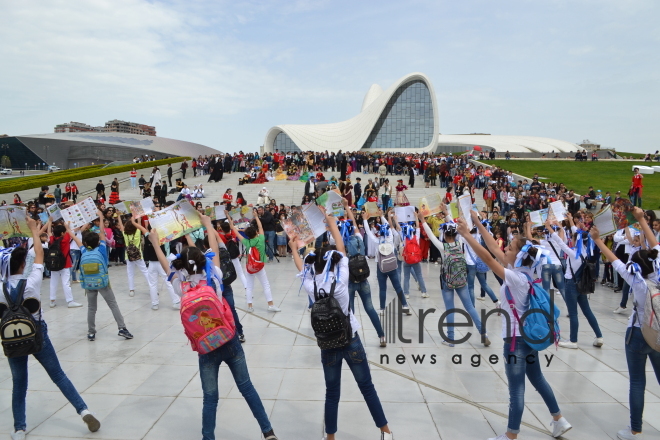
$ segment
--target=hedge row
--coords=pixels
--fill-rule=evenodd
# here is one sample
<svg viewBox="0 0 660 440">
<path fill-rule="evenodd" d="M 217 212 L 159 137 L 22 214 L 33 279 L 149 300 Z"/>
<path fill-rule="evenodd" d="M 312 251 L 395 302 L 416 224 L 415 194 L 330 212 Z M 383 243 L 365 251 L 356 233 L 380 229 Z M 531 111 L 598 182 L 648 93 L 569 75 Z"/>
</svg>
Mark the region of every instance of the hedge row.
<svg viewBox="0 0 660 440">
<path fill-rule="evenodd" d="M 104 165 L 85 167 L 60 171 L 36 176 L 24 177 L 17 179 L 13 179 L 4 183 L 0 181 L 0 194 L 9 193 L 14 193 L 25 190 L 69 182 L 74 182 L 87 179 L 125 172 L 128 173 L 134 168 L 141 169 L 181 162 L 185 159 L 190 160 L 190 157 L 177 157 L 161 160 L 103 168 Z"/>
</svg>

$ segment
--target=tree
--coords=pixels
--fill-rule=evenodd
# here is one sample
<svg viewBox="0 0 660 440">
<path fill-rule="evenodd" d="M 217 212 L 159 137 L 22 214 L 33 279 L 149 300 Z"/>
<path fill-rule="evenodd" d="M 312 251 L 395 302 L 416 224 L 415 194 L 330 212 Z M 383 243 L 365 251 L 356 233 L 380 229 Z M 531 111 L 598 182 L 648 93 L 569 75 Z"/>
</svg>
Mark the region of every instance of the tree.
<svg viewBox="0 0 660 440">
<path fill-rule="evenodd" d="M 11 168 L 11 161 L 9 157 L 7 155 L 3 155 L 1 159 L 0 160 L 0 165 L 4 168 Z"/>
</svg>

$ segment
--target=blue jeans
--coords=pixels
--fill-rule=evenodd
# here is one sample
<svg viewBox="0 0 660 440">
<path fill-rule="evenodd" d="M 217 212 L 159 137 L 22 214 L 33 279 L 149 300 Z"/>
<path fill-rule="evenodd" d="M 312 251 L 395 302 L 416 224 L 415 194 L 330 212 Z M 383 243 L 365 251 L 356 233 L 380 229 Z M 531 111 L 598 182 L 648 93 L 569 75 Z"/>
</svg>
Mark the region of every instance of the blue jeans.
<svg viewBox="0 0 660 440">
<path fill-rule="evenodd" d="M 629 394 L 630 412 L 631 421 L 630 425 L 633 431 L 638 432 L 642 432 L 642 420 L 644 405 L 644 397 L 646 382 L 646 361 L 648 357 L 655 372 L 656 378 L 660 384 L 660 353 L 652 349 L 646 342 L 639 327 L 628 327 L 626 334 L 626 342 L 630 336 L 630 340 L 625 346 L 630 382 Z"/>
<path fill-rule="evenodd" d="M 203 440 L 215 440 L 215 434 L 217 406 L 219 401 L 218 382 L 218 374 L 221 363 L 225 362 L 230 370 L 237 386 L 258 422 L 263 433 L 269 432 L 272 428 L 261 400 L 250 379 L 244 352 L 238 338 L 236 337 L 227 343 L 214 351 L 199 356 L 199 367 L 203 393 L 202 430 Z"/>
<path fill-rule="evenodd" d="M 130 177 L 131 187 L 133 189 L 137 188 L 136 187 L 136 183 L 137 179 L 136 177 Z"/>
<path fill-rule="evenodd" d="M 590 325 L 599 339 L 602 335 L 596 318 L 591 309 L 587 295 L 578 293 L 575 282 L 571 279 L 567 279 L 566 282 L 565 302 L 570 316 L 570 342 L 577 342 L 579 323 L 577 309 L 578 305 L 587 319 Z"/>
<path fill-rule="evenodd" d="M 357 292 L 361 299 L 363 304 L 363 308 L 369 317 L 377 332 L 379 338 L 384 336 L 384 332 L 378 315 L 374 308 L 372 303 L 370 285 L 367 279 L 359 283 L 348 282 L 349 304 L 350 310 L 354 311 L 354 301 L 355 299 L 354 292 Z"/>
<path fill-rule="evenodd" d="M 269 259 L 270 260 L 274 259 L 273 258 L 275 246 L 276 235 L 275 231 L 265 231 L 264 234 L 265 234 L 266 244 L 266 252 Z"/>
<path fill-rule="evenodd" d="M 243 327 L 239 320 L 235 307 L 235 303 L 233 294 L 233 290 L 231 285 L 223 285 L 224 289 L 222 295 L 222 296 L 227 302 L 231 309 L 233 316 L 236 328 L 237 334 L 242 335 L 243 333 Z"/>
<path fill-rule="evenodd" d="M 625 281 L 623 282 L 622 295 L 622 299 L 620 303 L 620 307 L 625 308 L 627 307 L 628 298 L 629 298 L 630 289 L 630 285 Z"/>
<path fill-rule="evenodd" d="M 398 270 L 393 270 L 389 272 L 385 273 L 381 272 L 377 265 L 377 276 L 379 287 L 380 310 L 385 310 L 386 293 L 387 289 L 387 279 L 389 278 L 394 288 L 397 295 L 402 303 L 403 307 L 408 307 L 407 302 L 403 293 L 400 282 L 399 274 Z"/>
<path fill-rule="evenodd" d="M 388 423 L 372 380 L 366 355 L 359 336 L 355 336 L 350 344 L 342 348 L 321 350 L 321 360 L 323 365 L 326 387 L 325 412 L 325 428 L 327 434 L 335 434 L 337 430 L 338 407 L 340 398 L 341 386 L 342 359 L 345 360 L 351 371 L 366 402 L 372 417 L 377 427 L 381 428 Z"/>
<path fill-rule="evenodd" d="M 543 289 L 549 292 L 551 284 L 551 281 L 554 281 L 554 285 L 556 286 L 565 302 L 566 302 L 565 291 L 565 285 L 564 274 L 563 269 L 561 265 L 549 264 L 544 264 L 542 267 L 542 285 Z"/>
<path fill-rule="evenodd" d="M 79 263 L 81 256 L 81 251 L 78 249 L 71 249 L 70 251 L 70 255 L 72 263 L 72 267 L 70 268 L 71 278 L 72 281 L 77 281 L 77 272 L 79 268 Z M 108 249 L 107 247 L 108 252 L 110 251 L 109 247 Z"/>
<path fill-rule="evenodd" d="M 544 377 L 541 368 L 538 352 L 529 346 L 522 337 L 515 337 L 515 350 L 511 352 L 511 343 L 504 340 L 503 355 L 505 359 L 505 371 L 508 381 L 510 399 L 507 431 L 514 434 L 519 433 L 522 416 L 524 409 L 525 381 L 526 375 L 532 385 L 542 397 L 552 416 L 561 414 L 559 407 L 552 389 Z"/>
<path fill-rule="evenodd" d="M 403 277 L 404 281 L 403 286 L 403 290 L 405 295 L 409 295 L 410 274 L 412 273 L 415 280 L 419 283 L 422 294 L 427 292 L 424 280 L 422 274 L 421 263 L 417 263 L 412 265 L 402 262 L 403 268 Z"/>
<path fill-rule="evenodd" d="M 446 310 L 450 310 L 454 309 L 454 291 L 459 296 L 464 308 L 471 317 L 477 330 L 481 333 L 486 333 L 484 328 L 482 332 L 482 327 L 479 315 L 469 295 L 469 292 L 467 284 L 461 288 L 449 289 L 441 279 L 443 300 Z M 447 335 L 450 340 L 449 342 L 453 342 L 454 338 L 454 327 L 448 327 Z M 454 313 L 450 313 L 447 317 L 447 323 L 454 324 Z"/>
<path fill-rule="evenodd" d="M 46 322 L 41 320 L 41 330 L 43 334 L 43 346 L 42 350 L 33 355 L 41 364 L 46 371 L 53 382 L 76 410 L 78 414 L 87 409 L 87 406 L 80 395 L 62 369 L 60 365 L 54 348 L 48 336 Z M 17 431 L 26 430 L 26 398 L 28 386 L 28 356 L 7 358 L 12 375 L 13 388 L 12 391 L 12 409 L 14 420 L 14 429 Z"/>
<path fill-rule="evenodd" d="M 490 287 L 488 286 L 486 278 L 487 273 L 479 273 L 476 269 L 476 265 L 467 265 L 467 273 L 468 291 L 473 305 L 475 304 L 474 283 L 476 276 L 482 289 L 490 297 L 493 302 L 497 302 L 498 298 Z"/>
</svg>

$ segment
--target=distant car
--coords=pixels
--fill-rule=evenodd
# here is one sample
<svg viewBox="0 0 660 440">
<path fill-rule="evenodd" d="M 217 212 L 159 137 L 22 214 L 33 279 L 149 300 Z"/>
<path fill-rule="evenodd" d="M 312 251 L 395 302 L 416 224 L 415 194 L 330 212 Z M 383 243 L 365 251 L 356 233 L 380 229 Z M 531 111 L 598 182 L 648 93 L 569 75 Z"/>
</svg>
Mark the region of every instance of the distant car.
<svg viewBox="0 0 660 440">
<path fill-rule="evenodd" d="M 60 168 L 56 166 L 52 165 L 53 166 L 49 166 L 48 169 L 50 171 L 57 171 L 61 169 L 62 168 Z"/>
<path fill-rule="evenodd" d="M 5 168 L 1 168 L 3 169 L 0 169 L 0 174 L 5 175 L 11 175 L 12 173 L 12 169 Z"/>
</svg>

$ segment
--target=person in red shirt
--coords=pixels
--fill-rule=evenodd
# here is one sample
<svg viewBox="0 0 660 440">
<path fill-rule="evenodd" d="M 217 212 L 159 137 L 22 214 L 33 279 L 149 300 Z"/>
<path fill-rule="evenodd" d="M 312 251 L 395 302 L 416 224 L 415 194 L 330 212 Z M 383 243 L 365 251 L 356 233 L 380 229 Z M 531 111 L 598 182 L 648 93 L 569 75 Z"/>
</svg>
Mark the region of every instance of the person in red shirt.
<svg viewBox="0 0 660 440">
<path fill-rule="evenodd" d="M 228 204 L 232 204 L 233 202 L 233 195 L 230 193 L 233 191 L 229 187 L 223 195 L 223 201 Z"/>
<path fill-rule="evenodd" d="M 630 199 L 633 205 L 633 206 L 637 206 L 642 207 L 642 190 L 643 186 L 642 183 L 643 175 L 639 172 L 639 168 L 635 167 L 634 170 L 635 174 L 632 178 L 632 183 L 630 193 Z"/>
<path fill-rule="evenodd" d="M 69 308 L 73 308 L 82 307 L 82 304 L 75 302 L 73 296 L 70 284 L 70 269 L 72 266 L 72 261 L 70 253 L 70 244 L 72 240 L 73 233 L 68 225 L 57 224 L 52 227 L 52 232 L 49 239 L 49 248 L 58 244 L 65 261 L 64 267 L 60 270 L 51 270 L 50 287 L 50 308 L 56 307 L 56 296 L 58 288 L 58 283 L 61 283 L 67 303 Z M 49 260 L 47 251 L 46 263 Z"/>
<path fill-rule="evenodd" d="M 447 204 L 451 203 L 453 197 L 451 193 L 452 189 L 451 185 L 450 187 L 449 185 L 446 190 L 446 193 L 444 198 L 443 203 Z"/>
<path fill-rule="evenodd" d="M 496 200 L 497 196 L 496 192 L 493 188 L 493 185 L 489 185 L 484 191 L 483 194 L 483 198 L 485 201 L 487 206 L 487 210 L 488 214 L 492 214 L 493 210 L 494 201 Z"/>
</svg>

